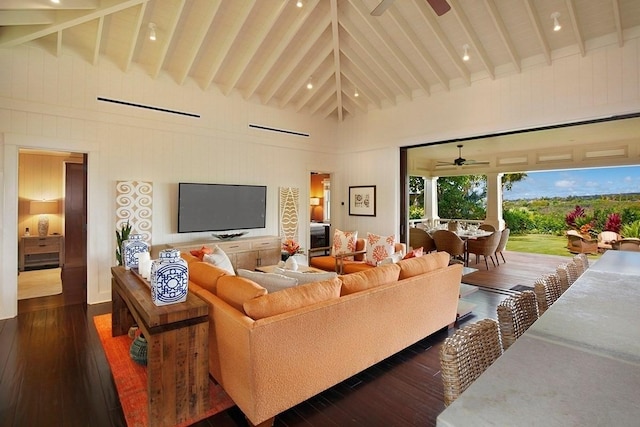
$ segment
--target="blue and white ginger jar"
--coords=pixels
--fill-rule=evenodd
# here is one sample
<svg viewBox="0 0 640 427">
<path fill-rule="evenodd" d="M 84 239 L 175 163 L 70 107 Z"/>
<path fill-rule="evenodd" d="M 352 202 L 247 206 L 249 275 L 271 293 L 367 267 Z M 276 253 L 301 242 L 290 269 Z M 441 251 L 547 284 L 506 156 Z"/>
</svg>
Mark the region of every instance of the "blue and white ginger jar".
<svg viewBox="0 0 640 427">
<path fill-rule="evenodd" d="M 180 257 L 180 251 L 175 249 L 166 249 L 159 252 L 159 259 L 153 260 L 150 273 L 151 293 L 152 301 L 159 306 L 182 302 L 186 301 L 188 290 L 188 266 L 186 261 Z"/>
<path fill-rule="evenodd" d="M 126 270 L 133 268 L 138 268 L 138 259 L 137 254 L 144 252 L 149 252 L 149 244 L 143 240 L 143 236 L 140 234 L 130 234 L 127 240 L 123 241 L 121 251 L 123 259 L 123 264 Z"/>
</svg>

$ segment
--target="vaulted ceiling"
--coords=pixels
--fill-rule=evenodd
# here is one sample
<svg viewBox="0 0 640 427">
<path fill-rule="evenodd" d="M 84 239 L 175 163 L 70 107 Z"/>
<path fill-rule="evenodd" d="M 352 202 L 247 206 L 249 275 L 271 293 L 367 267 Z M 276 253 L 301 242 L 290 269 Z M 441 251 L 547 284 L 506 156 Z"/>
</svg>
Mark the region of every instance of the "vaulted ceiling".
<svg viewBox="0 0 640 427">
<path fill-rule="evenodd" d="M 227 95 L 235 91 L 247 100 L 281 108 L 288 108 L 327 118 L 340 120 L 375 109 L 386 108 L 435 91 L 449 91 L 482 78 L 496 79 L 527 67 L 551 65 L 557 56 L 575 53 L 583 55 L 606 42 L 624 45 L 626 33 L 640 29 L 640 0 L 447 0 L 451 10 L 438 17 L 427 0 L 384 0 L 386 10 L 379 16 L 371 16 L 381 0 L 99 0 L 17 0 L 1 0 L 0 5 L 0 48 L 29 43 L 40 45 L 54 55 L 76 54 L 91 64 L 109 60 L 125 71 L 138 66 L 155 79 L 164 73 L 182 86 L 190 79 L 205 91 L 215 90 Z M 562 29 L 554 32 L 552 14 L 558 12 Z M 468 62 L 462 59 L 465 44 L 469 57 Z M 157 38 L 150 41 L 151 25 Z"/>
</svg>

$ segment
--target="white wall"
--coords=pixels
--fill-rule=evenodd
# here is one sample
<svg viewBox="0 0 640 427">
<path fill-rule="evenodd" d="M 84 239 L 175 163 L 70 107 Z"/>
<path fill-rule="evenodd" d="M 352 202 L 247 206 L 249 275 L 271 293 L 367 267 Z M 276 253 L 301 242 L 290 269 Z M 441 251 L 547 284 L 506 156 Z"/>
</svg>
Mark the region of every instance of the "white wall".
<svg viewBox="0 0 640 427">
<path fill-rule="evenodd" d="M 137 70 L 124 74 L 108 63 L 93 67 L 72 56 L 56 58 L 37 48 L 21 47 L 0 51 L 0 131 L 2 135 L 2 185 L 3 213 L 1 235 L 2 281 L 0 287 L 0 318 L 14 317 L 17 312 L 16 288 L 17 254 L 17 159 L 19 148 L 37 148 L 88 153 L 88 303 L 110 300 L 110 267 L 115 264 L 115 183 L 119 180 L 144 180 L 153 182 L 153 243 L 157 244 L 210 237 L 209 233 L 177 234 L 177 183 L 181 181 L 267 185 L 267 228 L 251 231 L 249 235 L 278 234 L 278 187 L 298 187 L 301 191 L 301 236 L 308 236 L 308 194 L 311 170 L 338 172 L 339 164 L 331 153 L 336 143 L 335 123 L 245 102 L 238 96 L 225 97 L 214 91 L 206 92 L 188 85 L 181 87 L 166 79 L 153 80 Z M 200 119 L 98 102 L 98 96 L 200 114 Z M 310 133 L 309 138 L 248 129 L 250 123 Z"/>
<path fill-rule="evenodd" d="M 332 224 L 345 230 L 391 234 L 399 231 L 399 146 L 582 120 L 640 111 L 640 48 L 636 34 L 621 48 L 612 43 L 588 49 L 587 56 L 571 55 L 554 57 L 552 66 L 524 68 L 520 74 L 474 80 L 470 86 L 452 88 L 448 93 L 435 93 L 385 110 L 375 110 L 340 123 L 245 102 L 238 96 L 224 97 L 213 89 L 205 93 L 190 82 L 180 87 L 164 75 L 154 81 L 138 69 L 125 74 L 107 62 L 94 67 L 71 55 L 58 58 L 31 46 L 0 50 L 0 141 L 3 145 L 0 174 L 3 217 L 0 227 L 2 270 L 0 290 L 0 318 L 16 316 L 17 151 L 21 146 L 89 152 L 89 193 L 88 302 L 93 303 L 110 299 L 110 266 L 114 264 L 115 181 L 127 179 L 146 180 L 154 182 L 153 243 L 185 240 L 196 236 L 175 234 L 175 184 L 182 180 L 266 184 L 269 190 L 267 234 L 277 234 L 277 187 L 292 186 L 301 188 L 301 200 L 307 200 L 310 170 L 332 172 Z M 348 189 L 352 185 L 377 185 L 377 217 L 348 216 Z M 201 114 L 202 118 L 194 119 L 96 102 L 97 95 Z M 310 133 L 309 139 L 247 129 L 248 122 Z M 308 206 L 302 204 L 304 218 L 308 215 Z"/>
</svg>

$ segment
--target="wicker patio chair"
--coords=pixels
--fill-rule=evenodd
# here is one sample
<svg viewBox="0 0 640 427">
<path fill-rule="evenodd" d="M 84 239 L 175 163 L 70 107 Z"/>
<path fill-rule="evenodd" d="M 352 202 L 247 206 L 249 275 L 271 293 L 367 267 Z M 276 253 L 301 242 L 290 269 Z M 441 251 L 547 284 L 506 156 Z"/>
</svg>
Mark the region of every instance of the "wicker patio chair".
<svg viewBox="0 0 640 427">
<path fill-rule="evenodd" d="M 497 308 L 497 316 L 499 324 L 502 343 L 505 352 L 538 318 L 538 312 L 537 299 L 534 291 L 524 291 L 516 295 L 513 295 L 507 298 L 500 303 Z"/>
<path fill-rule="evenodd" d="M 534 281 L 534 292 L 536 296 L 538 307 L 539 317 L 560 297 L 563 291 L 560 284 L 560 280 L 557 274 L 545 274 Z"/>
<path fill-rule="evenodd" d="M 478 229 L 494 232 L 496 231 L 496 229 L 493 225 L 484 223 L 478 226 Z"/>
<path fill-rule="evenodd" d="M 478 257 L 483 255 L 487 271 L 489 267 L 487 260 L 488 256 L 491 260 L 495 268 L 496 263 L 493 257 L 500 241 L 501 235 L 501 231 L 494 231 L 491 235 L 485 238 L 467 241 L 467 254 L 474 254 L 476 257 L 476 265 L 478 262 Z"/>
<path fill-rule="evenodd" d="M 579 254 L 575 256 L 574 255 L 573 261 L 578 267 L 580 274 L 584 273 L 589 267 L 589 262 L 588 258 L 586 254 Z"/>
<path fill-rule="evenodd" d="M 466 264 L 466 254 L 464 241 L 452 231 L 444 230 L 437 230 L 432 235 L 435 245 L 437 251 L 441 251 L 448 252 L 454 262 L 461 260 Z"/>
<path fill-rule="evenodd" d="M 435 243 L 432 237 L 428 234 L 426 230 L 415 227 L 411 227 L 409 235 L 409 245 L 412 249 L 423 248 L 424 253 L 428 253 L 434 251 L 436 247 Z"/>
<path fill-rule="evenodd" d="M 444 389 L 444 402 L 446 406 L 450 404 L 480 376 L 502 353 L 498 324 L 494 319 L 484 319 L 460 329 L 444 341 L 440 350 L 441 371 Z"/>
<path fill-rule="evenodd" d="M 562 292 L 565 292 L 577 279 L 580 275 L 579 268 L 573 260 L 567 263 L 563 263 L 557 266 L 556 272 L 559 278 Z"/>
<path fill-rule="evenodd" d="M 506 262 L 503 252 L 506 248 L 510 233 L 510 229 L 509 228 L 505 228 L 502 232 L 501 237 L 496 250 L 495 253 L 496 262 L 499 264 L 498 253 L 502 259 L 505 264 Z"/>
</svg>

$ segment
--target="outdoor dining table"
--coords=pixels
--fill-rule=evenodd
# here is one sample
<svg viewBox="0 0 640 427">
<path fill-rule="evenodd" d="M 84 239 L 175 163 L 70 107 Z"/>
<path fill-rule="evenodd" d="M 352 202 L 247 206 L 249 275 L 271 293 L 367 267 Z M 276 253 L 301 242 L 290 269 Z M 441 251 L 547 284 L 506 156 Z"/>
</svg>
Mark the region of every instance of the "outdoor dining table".
<svg viewBox="0 0 640 427">
<path fill-rule="evenodd" d="M 640 419 L 640 329 L 637 325 L 637 309 L 640 303 L 640 252 L 607 251 L 602 258 L 586 271 L 544 314 L 457 399 L 437 417 L 437 427 L 481 426 L 542 426 L 546 427 L 584 425 L 637 426 Z"/>
<path fill-rule="evenodd" d="M 484 238 L 491 236 L 494 232 L 481 229 L 473 230 L 468 230 L 463 229 L 459 230 L 451 231 L 459 237 L 463 240 L 464 244 L 464 265 L 468 267 L 468 261 L 469 257 L 467 244 L 468 240 L 474 240 Z M 447 228 L 432 228 L 427 230 L 427 233 L 431 236 L 435 231 L 442 230 L 447 230 Z"/>
</svg>

